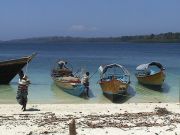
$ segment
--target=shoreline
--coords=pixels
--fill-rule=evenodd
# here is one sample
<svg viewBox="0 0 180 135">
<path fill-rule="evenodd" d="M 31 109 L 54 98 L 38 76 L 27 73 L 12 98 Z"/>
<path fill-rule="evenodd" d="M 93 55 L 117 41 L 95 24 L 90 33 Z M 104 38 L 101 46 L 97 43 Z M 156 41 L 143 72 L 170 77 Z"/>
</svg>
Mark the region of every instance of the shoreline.
<svg viewBox="0 0 180 135">
<path fill-rule="evenodd" d="M 180 104 L 176 103 L 125 103 L 123 104 L 28 104 L 25 112 L 21 111 L 21 106 L 17 104 L 0 104 L 0 129 L 1 135 L 12 134 L 24 135 L 53 134 L 53 135 L 60 134 L 64 135 L 69 134 L 69 123 L 75 118 L 76 124 L 76 130 L 78 135 L 86 135 L 102 134 L 111 135 L 119 133 L 128 134 L 163 134 L 175 134 L 179 135 L 180 127 Z"/>
<path fill-rule="evenodd" d="M 157 44 L 180 44 L 180 41 L 128 41 L 124 42 L 120 41 L 69 41 L 61 42 L 63 41 L 57 42 L 47 42 L 49 41 L 41 42 L 32 42 L 34 41 L 20 42 L 22 41 L 18 42 L 5 41 L 1 42 L 0 41 L 0 45 L 10 45 L 25 44 L 43 45 L 44 44 L 54 44 L 58 45 L 65 44 L 80 44 L 95 43 L 98 45 L 99 44 L 108 44 L 110 43 L 123 45 L 128 44 L 141 44 L 139 45 L 147 44 L 145 45 L 150 44 L 150 45 Z"/>
</svg>

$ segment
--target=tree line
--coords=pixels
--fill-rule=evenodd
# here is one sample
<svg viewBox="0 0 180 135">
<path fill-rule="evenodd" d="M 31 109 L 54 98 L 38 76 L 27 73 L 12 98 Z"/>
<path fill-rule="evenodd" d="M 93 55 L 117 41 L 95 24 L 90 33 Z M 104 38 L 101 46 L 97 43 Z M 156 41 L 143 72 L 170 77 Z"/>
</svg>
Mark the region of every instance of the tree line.
<svg viewBox="0 0 180 135">
<path fill-rule="evenodd" d="M 79 37 L 61 36 L 45 37 L 31 38 L 23 39 L 19 39 L 7 41 L 4 42 L 9 43 L 54 43 L 71 42 L 164 42 L 179 43 L 180 41 L 180 33 L 175 33 L 169 32 L 167 33 L 155 34 L 143 35 L 129 36 L 111 37 L 97 37 L 89 38 Z"/>
</svg>

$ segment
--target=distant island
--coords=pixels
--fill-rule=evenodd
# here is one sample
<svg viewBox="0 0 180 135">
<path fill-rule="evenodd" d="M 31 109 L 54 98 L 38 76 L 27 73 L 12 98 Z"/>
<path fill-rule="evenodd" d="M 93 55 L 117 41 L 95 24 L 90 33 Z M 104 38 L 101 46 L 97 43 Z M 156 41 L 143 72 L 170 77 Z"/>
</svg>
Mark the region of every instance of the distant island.
<svg viewBox="0 0 180 135">
<path fill-rule="evenodd" d="M 166 33 L 157 34 L 143 35 L 129 36 L 111 37 L 97 37 L 89 38 L 79 37 L 61 36 L 43 37 L 34 38 L 20 39 L 5 41 L 1 41 L 1 43 L 52 43 L 77 42 L 122 42 L 145 43 L 180 43 L 180 33 L 175 33 L 170 32 Z"/>
</svg>

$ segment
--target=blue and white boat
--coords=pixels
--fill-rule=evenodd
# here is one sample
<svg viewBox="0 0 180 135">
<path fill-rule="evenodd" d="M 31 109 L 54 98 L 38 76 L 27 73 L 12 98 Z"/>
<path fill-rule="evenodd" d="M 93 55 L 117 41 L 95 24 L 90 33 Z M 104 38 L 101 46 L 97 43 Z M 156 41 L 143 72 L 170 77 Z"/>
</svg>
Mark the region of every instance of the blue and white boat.
<svg viewBox="0 0 180 135">
<path fill-rule="evenodd" d="M 84 90 L 85 89 L 83 84 L 81 82 L 79 78 L 75 77 L 70 77 L 70 76 L 68 77 L 63 77 L 53 78 L 54 81 L 57 86 L 64 91 L 72 95 L 77 96 L 81 96 L 83 94 Z"/>
<path fill-rule="evenodd" d="M 72 72 L 72 70 L 66 67 L 67 68 L 59 68 L 58 64 L 56 62 L 56 64 L 51 73 L 51 76 L 57 86 L 64 91 L 72 95 L 77 96 L 81 96 L 83 93 L 85 89 L 84 85 L 81 82 L 81 81 L 80 77 L 75 77 Z"/>
</svg>

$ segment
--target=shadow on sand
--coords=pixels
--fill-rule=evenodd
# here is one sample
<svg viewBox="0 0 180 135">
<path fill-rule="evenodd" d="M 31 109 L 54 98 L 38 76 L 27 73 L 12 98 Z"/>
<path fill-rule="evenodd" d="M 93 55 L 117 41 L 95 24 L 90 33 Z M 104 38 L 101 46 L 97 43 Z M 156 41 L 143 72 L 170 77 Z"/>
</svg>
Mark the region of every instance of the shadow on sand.
<svg viewBox="0 0 180 135">
<path fill-rule="evenodd" d="M 28 109 L 25 110 L 27 111 L 40 111 L 40 109 L 30 108 Z"/>
<path fill-rule="evenodd" d="M 164 93 L 168 93 L 170 89 L 169 85 L 165 83 L 161 86 L 155 86 L 149 85 L 139 84 L 142 85 L 144 87 L 148 88 L 148 89 L 160 92 Z"/>
</svg>

